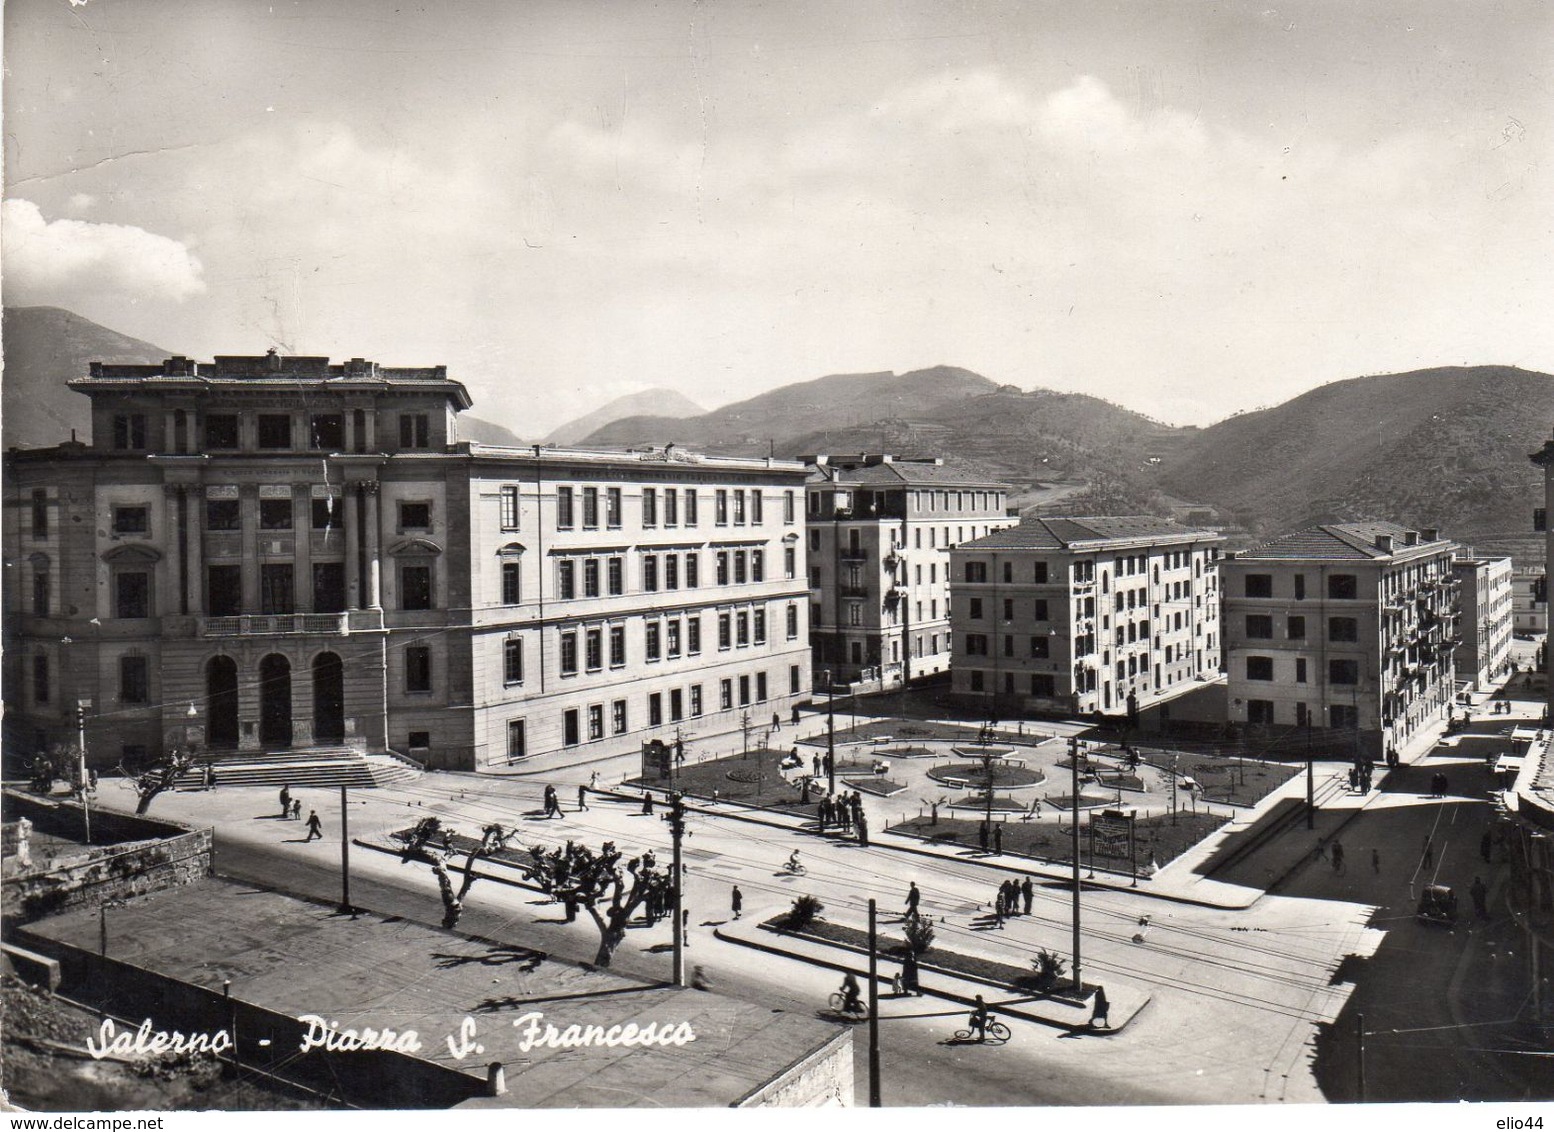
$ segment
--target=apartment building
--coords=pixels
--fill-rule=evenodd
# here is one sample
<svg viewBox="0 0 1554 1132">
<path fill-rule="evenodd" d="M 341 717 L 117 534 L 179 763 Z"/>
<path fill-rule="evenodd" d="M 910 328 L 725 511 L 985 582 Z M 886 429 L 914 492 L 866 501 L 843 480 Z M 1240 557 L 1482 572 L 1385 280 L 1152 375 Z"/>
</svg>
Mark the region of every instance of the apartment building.
<svg viewBox="0 0 1554 1132">
<path fill-rule="evenodd" d="M 1513 572 L 1512 594 L 1513 634 L 1528 638 L 1547 634 L 1549 625 L 1548 611 L 1547 574 L 1542 566 L 1517 567 Z"/>
<path fill-rule="evenodd" d="M 1127 714 L 1175 697 L 1220 674 L 1218 563 L 1222 538 L 1214 532 L 1189 528 L 1164 519 L 1145 516 L 1028 519 L 1015 526 L 966 543 L 952 550 L 951 623 L 954 641 L 952 687 L 957 695 L 986 703 L 996 716 L 1019 711 Z"/>
<path fill-rule="evenodd" d="M 1455 545 L 1432 529 L 1418 531 L 1379 521 L 1322 525 L 1286 534 L 1227 558 L 1223 564 L 1225 644 L 1231 721 L 1257 728 L 1327 728 L 1336 734 L 1324 737 L 1376 757 L 1403 750 L 1416 733 L 1442 715 L 1454 689 Z"/>
<path fill-rule="evenodd" d="M 1456 613 L 1459 639 L 1454 658 L 1457 683 L 1473 690 L 1484 690 L 1492 686 L 1509 668 L 1513 628 L 1512 560 L 1508 557 L 1458 556 L 1454 562 L 1458 601 Z"/>
<path fill-rule="evenodd" d="M 949 588 L 951 547 L 1016 523 L 1006 512 L 1008 486 L 946 466 L 941 458 L 901 458 L 888 454 L 810 456 L 806 511 L 814 672 L 818 681 L 835 685 L 867 682 L 883 688 L 946 670 L 950 663 Z"/>
<path fill-rule="evenodd" d="M 714 458 L 670 449 L 618 453 L 493 447 L 459 441 L 457 415 L 471 400 L 442 367 L 409 369 L 272 354 L 143 366 L 97 365 L 70 386 L 93 399 L 93 441 L 8 454 L 5 509 L 7 750 L 74 740 L 78 707 L 84 705 L 90 762 L 107 766 L 189 741 L 210 749 L 271 750 L 335 744 L 406 751 L 436 766 L 475 770 L 565 749 L 632 750 L 645 738 L 739 726 L 741 716 L 785 712 L 810 689 L 801 504 L 806 469 L 798 462 Z"/>
</svg>

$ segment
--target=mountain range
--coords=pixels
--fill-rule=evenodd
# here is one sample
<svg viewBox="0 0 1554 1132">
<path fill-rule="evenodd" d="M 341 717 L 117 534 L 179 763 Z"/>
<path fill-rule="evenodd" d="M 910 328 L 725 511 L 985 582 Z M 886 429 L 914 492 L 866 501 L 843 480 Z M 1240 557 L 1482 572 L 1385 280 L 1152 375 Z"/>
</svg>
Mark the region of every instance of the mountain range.
<svg viewBox="0 0 1554 1132">
<path fill-rule="evenodd" d="M 1315 522 L 1381 518 L 1440 530 L 1479 549 L 1531 559 L 1536 543 L 1531 531 L 1532 509 L 1542 503 L 1542 476 L 1527 459 L 1554 425 L 1554 376 L 1505 366 L 1438 368 L 1336 381 L 1274 407 L 1234 416 L 1205 428 L 1169 426 L 1095 396 L 1002 385 L 963 368 L 943 365 L 916 371 L 837 374 L 781 387 L 707 413 L 667 389 L 628 396 L 551 432 L 547 443 L 622 446 L 672 443 L 710 453 L 794 457 L 823 452 L 889 451 L 904 455 L 942 455 L 952 464 L 1009 483 L 1021 512 L 1039 514 L 1165 513 L 1226 528 L 1238 543 Z M 6 446 L 47 446 L 89 428 L 86 399 L 65 389 L 63 381 L 86 372 L 88 361 L 157 362 L 171 353 L 52 307 L 5 311 L 4 439 Z M 520 443 L 504 424 L 461 415 L 462 435 L 490 443 Z"/>
</svg>

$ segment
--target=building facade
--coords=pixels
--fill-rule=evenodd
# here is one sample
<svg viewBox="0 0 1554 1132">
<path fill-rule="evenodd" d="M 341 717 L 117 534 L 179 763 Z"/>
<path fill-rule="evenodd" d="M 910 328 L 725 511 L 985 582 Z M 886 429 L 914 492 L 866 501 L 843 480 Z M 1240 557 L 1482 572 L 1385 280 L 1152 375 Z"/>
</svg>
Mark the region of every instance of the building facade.
<svg viewBox="0 0 1554 1132">
<path fill-rule="evenodd" d="M 957 695 L 989 704 L 996 715 L 1019 711 L 1122 714 L 1173 698 L 1220 674 L 1218 565 L 1221 536 L 1152 517 L 1034 518 L 953 549 L 951 613 L 954 647 L 952 686 Z"/>
<path fill-rule="evenodd" d="M 1455 604 L 1454 545 L 1433 530 L 1415 531 L 1387 521 L 1322 525 L 1284 535 L 1225 559 L 1224 621 L 1231 721 L 1267 730 L 1309 727 L 1333 732 L 1323 738 L 1376 758 L 1401 749 L 1422 729 L 1443 715 L 1454 690 Z"/>
<path fill-rule="evenodd" d="M 950 663 L 949 592 L 951 547 L 1017 522 L 1006 514 L 1007 486 L 945 467 L 942 458 L 904 459 L 887 454 L 867 454 L 854 457 L 810 456 L 806 515 L 810 579 L 810 621 L 814 673 L 824 685 L 874 683 L 884 688 L 946 670 Z"/>
<path fill-rule="evenodd" d="M 1508 557 L 1458 556 L 1454 563 L 1458 597 L 1457 628 L 1460 641 L 1456 648 L 1454 660 L 1457 682 L 1473 690 L 1487 690 L 1508 670 L 1513 636 L 1512 595 L 1512 560 Z"/>
<path fill-rule="evenodd" d="M 1546 572 L 1541 566 L 1515 568 L 1512 579 L 1512 610 L 1514 635 L 1525 637 L 1541 636 L 1548 632 L 1548 601 Z"/>
<path fill-rule="evenodd" d="M 671 450 L 608 453 L 486 447 L 457 440 L 457 417 L 470 398 L 444 371 L 272 355 L 146 366 L 99 366 L 70 385 L 93 399 L 93 442 L 10 454 L 7 482 L 7 749 L 22 751 L 73 738 L 82 703 L 94 765 L 144 757 L 185 742 L 212 749 L 265 750 L 336 744 L 408 752 L 436 766 L 473 770 L 573 747 L 609 752 L 684 730 L 737 727 L 741 715 L 787 711 L 809 688 L 802 506 L 805 470 L 798 462 L 710 458 Z"/>
</svg>

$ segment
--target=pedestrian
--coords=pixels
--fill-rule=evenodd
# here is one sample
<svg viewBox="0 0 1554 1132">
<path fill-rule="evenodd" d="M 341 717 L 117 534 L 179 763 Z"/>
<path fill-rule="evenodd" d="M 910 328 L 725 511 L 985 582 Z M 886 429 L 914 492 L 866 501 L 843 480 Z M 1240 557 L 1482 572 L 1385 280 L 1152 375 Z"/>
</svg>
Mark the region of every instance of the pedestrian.
<svg viewBox="0 0 1554 1132">
<path fill-rule="evenodd" d="M 732 888 L 731 901 L 731 905 L 733 917 L 736 921 L 741 918 L 743 900 L 741 891 L 737 885 Z"/>
<path fill-rule="evenodd" d="M 589 784 L 588 783 L 590 789 L 597 790 L 599 778 L 599 772 L 595 771 L 591 773 Z"/>
<path fill-rule="evenodd" d="M 203 769 L 203 789 L 208 790 L 213 789 L 215 784 L 215 773 L 213 764 L 206 763 Z"/>
<path fill-rule="evenodd" d="M 773 733 L 779 732 L 781 725 L 781 721 L 780 714 L 776 712 L 773 712 L 771 729 Z"/>
<path fill-rule="evenodd" d="M 1098 986 L 1094 997 L 1093 1011 L 1089 1026 L 1093 1028 L 1103 1022 L 1108 1030 L 1110 1029 L 1109 1016 L 1109 1001 L 1103 987 Z"/>
<path fill-rule="evenodd" d="M 584 785 L 579 785 L 578 790 L 578 807 L 579 813 L 588 809 L 586 802 L 586 793 L 587 789 Z"/>
<path fill-rule="evenodd" d="M 1344 851 L 1341 842 L 1335 839 L 1332 843 L 1330 853 L 1330 858 L 1332 863 L 1332 867 L 1335 874 L 1343 872 L 1344 858 Z"/>
<path fill-rule="evenodd" d="M 1449 778 L 1444 772 L 1439 775 L 1440 783 L 1439 796 L 1444 797 L 1449 793 Z"/>
<path fill-rule="evenodd" d="M 641 814 L 649 816 L 653 815 L 654 809 L 653 796 L 649 793 L 644 793 Z"/>
<path fill-rule="evenodd" d="M 995 825 L 993 830 L 994 838 L 994 852 L 1001 855 L 1003 851 L 1003 823 L 1000 822 Z"/>
<path fill-rule="evenodd" d="M 801 716 L 800 709 L 797 705 L 792 708 L 791 719 L 792 724 L 796 726 L 800 721 Z"/>
<path fill-rule="evenodd" d="M 1032 881 L 1030 877 L 1026 876 L 1021 887 L 1024 914 L 1030 915 L 1032 911 L 1034 890 Z"/>
<path fill-rule="evenodd" d="M 1004 901 L 1007 917 L 1012 918 L 1019 914 L 1019 906 L 1018 887 L 1015 881 L 1011 880 L 1004 883 Z"/>
<path fill-rule="evenodd" d="M 986 853 L 989 847 L 990 831 L 988 822 L 985 820 L 979 824 L 979 839 L 981 851 Z"/>
<path fill-rule="evenodd" d="M 279 796 L 282 809 L 282 819 L 289 819 L 291 811 L 291 796 L 289 784 L 285 784 L 282 788 Z"/>
<path fill-rule="evenodd" d="M 292 820 L 301 820 L 301 816 L 302 804 L 299 798 L 293 798 L 291 806 L 291 814 Z"/>
<path fill-rule="evenodd" d="M 554 786 L 546 786 L 543 794 L 544 806 L 544 813 L 546 817 L 559 817 L 561 813 L 558 797 Z"/>
<path fill-rule="evenodd" d="M 307 822 L 307 837 L 304 839 L 307 843 L 316 838 L 322 838 L 321 822 L 317 814 L 316 810 L 311 810 Z"/>
<path fill-rule="evenodd" d="M 683 909 L 681 920 L 683 947 L 688 948 L 691 943 L 689 929 L 689 919 L 690 913 L 688 909 Z"/>
<path fill-rule="evenodd" d="M 1432 868 L 1434 863 L 1433 842 L 1432 838 L 1427 834 L 1424 840 L 1421 859 L 1422 867 L 1427 869 Z"/>
<path fill-rule="evenodd" d="M 1480 876 L 1475 876 L 1470 891 L 1477 917 L 1481 920 L 1489 920 L 1487 905 L 1487 888 Z"/>
<path fill-rule="evenodd" d="M 812 756 L 813 777 L 818 778 L 821 776 L 821 758 L 818 752 Z"/>
<path fill-rule="evenodd" d="M 1005 889 L 1001 885 L 995 897 L 994 909 L 995 923 L 1001 931 L 1004 927 L 1004 919 L 1006 911 L 1005 900 Z"/>
<path fill-rule="evenodd" d="M 1371 857 L 1373 869 L 1373 874 L 1379 875 L 1380 870 L 1379 857 L 1379 849 L 1373 847 Z"/>
<path fill-rule="evenodd" d="M 834 765 L 834 760 L 832 754 L 828 752 L 823 756 L 822 765 L 825 775 L 829 778 L 833 771 Z"/>
<path fill-rule="evenodd" d="M 808 806 L 811 802 L 811 787 L 812 779 L 807 775 L 802 778 L 802 788 L 801 805 Z"/>
<path fill-rule="evenodd" d="M 920 900 L 920 893 L 915 881 L 911 881 L 909 886 L 909 890 L 906 897 L 906 907 L 908 916 L 916 916 L 918 912 Z"/>
<path fill-rule="evenodd" d="M 915 952 L 909 947 L 903 959 L 901 977 L 903 992 L 918 996 L 922 994 L 919 984 L 919 978 L 918 963 Z"/>
<path fill-rule="evenodd" d="M 1357 767 L 1351 766 L 1348 771 L 1348 777 L 1349 787 L 1351 791 L 1357 790 L 1359 781 L 1359 772 Z"/>
<path fill-rule="evenodd" d="M 860 812 L 857 819 L 857 824 L 858 836 L 860 844 L 866 848 L 869 844 L 869 835 L 866 817 Z"/>
</svg>

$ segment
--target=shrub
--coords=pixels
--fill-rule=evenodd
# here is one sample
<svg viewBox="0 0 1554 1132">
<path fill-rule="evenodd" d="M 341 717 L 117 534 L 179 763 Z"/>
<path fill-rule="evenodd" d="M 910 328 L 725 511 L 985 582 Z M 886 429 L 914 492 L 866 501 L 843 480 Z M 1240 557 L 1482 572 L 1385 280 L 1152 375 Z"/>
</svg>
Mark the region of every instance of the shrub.
<svg viewBox="0 0 1554 1132">
<path fill-rule="evenodd" d="M 1066 961 L 1057 954 L 1043 948 L 1032 962 L 1037 974 L 1036 979 L 1038 987 L 1044 990 L 1051 989 L 1066 972 Z"/>
<path fill-rule="evenodd" d="M 799 930 L 809 925 L 824 909 L 823 903 L 814 895 L 803 895 L 795 899 L 786 919 L 786 927 L 790 930 Z"/>
<path fill-rule="evenodd" d="M 935 936 L 935 930 L 931 919 L 918 913 L 908 917 L 904 922 L 903 931 L 909 946 L 914 954 L 919 955 L 924 953 L 932 946 Z"/>
</svg>

